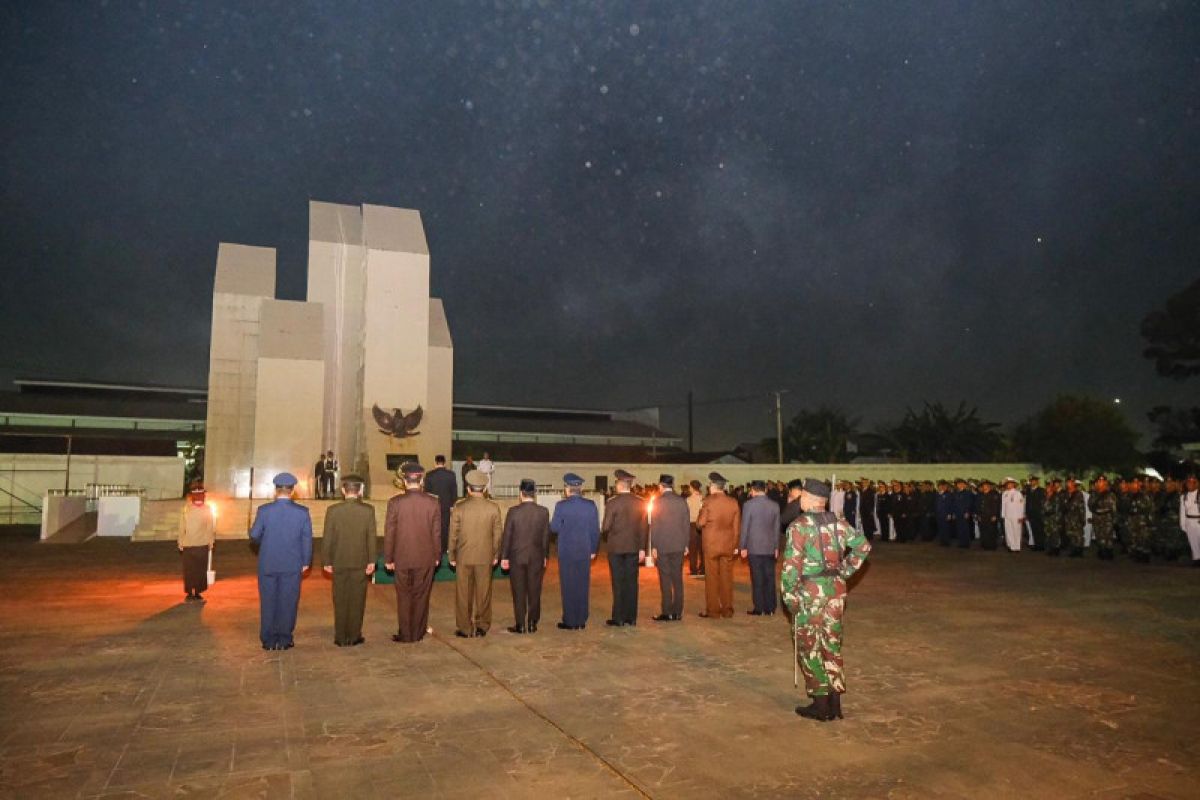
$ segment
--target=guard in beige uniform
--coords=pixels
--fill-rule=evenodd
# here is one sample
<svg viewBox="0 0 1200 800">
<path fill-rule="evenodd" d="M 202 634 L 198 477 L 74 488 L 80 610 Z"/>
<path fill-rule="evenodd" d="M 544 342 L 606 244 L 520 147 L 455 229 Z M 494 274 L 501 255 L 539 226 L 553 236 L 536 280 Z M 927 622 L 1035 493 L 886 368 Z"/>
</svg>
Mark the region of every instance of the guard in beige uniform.
<svg viewBox="0 0 1200 800">
<path fill-rule="evenodd" d="M 491 625 L 492 570 L 498 562 L 502 538 L 501 512 L 498 504 L 485 498 L 484 494 L 488 481 L 487 476 L 478 470 L 472 470 L 464 477 L 468 495 L 456 503 L 451 512 L 448 545 L 449 564 L 456 569 L 456 636 L 463 638 L 474 636 L 485 636 Z"/>
<path fill-rule="evenodd" d="M 208 556 L 215 540 L 215 518 L 212 510 L 205 502 L 206 494 L 202 484 L 195 482 L 190 488 L 187 502 L 181 514 L 177 538 L 177 544 L 182 556 L 182 567 L 186 601 L 203 601 L 202 593 L 207 589 Z"/>
</svg>

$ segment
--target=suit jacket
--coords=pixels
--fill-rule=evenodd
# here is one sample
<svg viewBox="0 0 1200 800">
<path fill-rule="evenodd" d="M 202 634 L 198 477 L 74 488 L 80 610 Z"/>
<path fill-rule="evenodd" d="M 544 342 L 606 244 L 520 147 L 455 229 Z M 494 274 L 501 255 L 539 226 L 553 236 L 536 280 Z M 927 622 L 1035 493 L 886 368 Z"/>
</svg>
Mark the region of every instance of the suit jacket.
<svg viewBox="0 0 1200 800">
<path fill-rule="evenodd" d="M 571 495 L 556 503 L 550 529 L 558 536 L 558 557 L 560 561 L 586 561 L 597 553 L 600 535 L 598 510 L 594 502 L 579 495 Z"/>
<path fill-rule="evenodd" d="M 548 557 L 549 545 L 549 511 L 533 501 L 519 503 L 509 510 L 504 522 L 501 550 L 501 558 L 517 564 L 540 564 Z"/>
<path fill-rule="evenodd" d="M 780 529 L 785 532 L 787 528 L 800 514 L 801 510 L 798 498 L 797 500 L 789 501 L 785 506 L 780 515 Z"/>
<path fill-rule="evenodd" d="M 393 497 L 388 500 L 385 520 L 384 563 L 394 564 L 396 569 L 417 569 L 433 567 L 441 558 L 441 517 L 438 499 L 422 491 L 410 491 Z"/>
<path fill-rule="evenodd" d="M 646 504 L 642 502 L 641 498 L 629 493 L 619 494 L 604 504 L 604 520 L 600 525 L 600 531 L 608 541 L 608 553 L 635 553 L 646 548 L 646 535 L 648 531 L 646 523 Z"/>
<path fill-rule="evenodd" d="M 502 536 L 501 511 L 498 504 L 479 496 L 468 496 L 458 501 L 451 512 L 450 531 L 448 545 L 448 560 L 465 565 L 488 565 L 498 560 Z"/>
<path fill-rule="evenodd" d="M 732 555 L 737 547 L 741 521 L 741 509 L 736 499 L 722 492 L 713 492 L 704 499 L 697 523 L 702 532 L 702 538 L 705 554 L 722 555 L 727 554 Z"/>
<path fill-rule="evenodd" d="M 443 522 L 447 522 L 450 511 L 458 498 L 458 481 L 456 475 L 450 470 L 444 467 L 438 467 L 428 472 L 425 477 L 425 488 L 427 492 L 437 497 L 441 510 Z"/>
<path fill-rule="evenodd" d="M 688 547 L 691 525 L 688 505 L 686 500 L 673 491 L 665 491 L 655 500 L 650 525 L 650 542 L 655 549 L 664 554 L 682 553 Z"/>
<path fill-rule="evenodd" d="M 1044 517 L 1044 511 L 1046 491 L 1043 487 L 1029 489 L 1026 499 L 1026 509 L 1028 518 L 1035 521 L 1041 521 Z"/>
<path fill-rule="evenodd" d="M 323 549 L 322 560 L 324 565 L 336 568 L 364 568 L 375 561 L 376 556 L 377 534 L 375 508 L 357 498 L 332 505 L 326 512 L 323 530 Z"/>
<path fill-rule="evenodd" d="M 258 567 L 259 574 L 282 574 L 299 572 L 311 564 L 313 535 L 311 518 L 307 508 L 289 499 L 281 498 L 259 507 L 249 537 L 259 544 Z"/>
<path fill-rule="evenodd" d="M 764 495 L 749 498 L 743 507 L 740 526 L 739 549 L 747 550 L 751 555 L 773 555 L 779 546 L 780 511 L 777 503 Z"/>
</svg>

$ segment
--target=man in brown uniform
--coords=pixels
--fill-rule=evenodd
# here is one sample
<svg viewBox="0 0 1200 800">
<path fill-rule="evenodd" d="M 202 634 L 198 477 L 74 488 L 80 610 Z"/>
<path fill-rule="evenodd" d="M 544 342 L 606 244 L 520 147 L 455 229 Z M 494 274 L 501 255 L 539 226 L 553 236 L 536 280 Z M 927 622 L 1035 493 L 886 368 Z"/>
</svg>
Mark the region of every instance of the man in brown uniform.
<svg viewBox="0 0 1200 800">
<path fill-rule="evenodd" d="M 420 641 L 427 631 L 430 596 L 434 573 L 441 557 L 440 508 L 437 498 L 422 491 L 420 484 L 425 470 L 419 463 L 407 462 L 400 469 L 406 492 L 390 499 L 386 510 L 384 556 L 387 569 L 395 572 L 395 588 L 397 600 L 398 632 L 392 641 L 407 643 Z"/>
<path fill-rule="evenodd" d="M 208 556 L 214 545 L 216 519 L 212 509 L 206 504 L 206 494 L 202 483 L 195 481 L 190 488 L 188 498 L 180 517 L 177 539 L 177 546 L 182 555 L 185 601 L 203 601 L 202 593 L 207 589 Z"/>
<path fill-rule="evenodd" d="M 501 555 L 501 567 L 509 572 L 514 607 L 515 625 L 508 628 L 509 632 L 519 634 L 536 632 L 540 616 L 540 603 L 544 573 L 548 559 L 549 537 L 549 511 L 536 503 L 536 483 L 530 479 L 522 479 L 519 487 L 520 499 L 518 504 L 510 509 L 505 519 Z"/>
<path fill-rule="evenodd" d="M 364 483 L 360 476 L 351 474 L 343 477 L 341 484 L 345 500 L 330 507 L 326 513 L 323 530 L 323 569 L 332 579 L 332 595 L 334 611 L 335 643 L 339 647 L 360 645 L 365 641 L 362 631 L 369 577 L 374 573 L 377 541 L 376 517 L 374 507 L 361 501 Z"/>
<path fill-rule="evenodd" d="M 640 562 L 645 559 L 648 533 L 645 503 L 631 491 L 635 476 L 619 468 L 615 473 L 617 494 L 605 503 L 601 534 L 606 538 L 613 597 L 612 616 L 605 623 L 610 626 L 635 626 L 637 622 L 638 588 L 638 572 Z"/>
<path fill-rule="evenodd" d="M 700 613 L 701 618 L 732 617 L 733 560 L 737 555 L 738 540 L 740 528 L 740 508 L 736 500 L 725 492 L 727 480 L 718 473 L 714 472 L 709 475 L 709 494 L 704 500 L 698 519 L 698 526 L 702 533 L 705 568 L 706 611 Z"/>
<path fill-rule="evenodd" d="M 502 534 L 500 506 L 484 497 L 488 477 L 478 470 L 470 470 L 465 479 L 468 495 L 457 502 L 451 512 L 448 557 L 450 565 L 456 569 L 456 636 L 463 638 L 474 636 L 485 636 L 491 625 L 492 570 L 498 562 Z"/>
</svg>

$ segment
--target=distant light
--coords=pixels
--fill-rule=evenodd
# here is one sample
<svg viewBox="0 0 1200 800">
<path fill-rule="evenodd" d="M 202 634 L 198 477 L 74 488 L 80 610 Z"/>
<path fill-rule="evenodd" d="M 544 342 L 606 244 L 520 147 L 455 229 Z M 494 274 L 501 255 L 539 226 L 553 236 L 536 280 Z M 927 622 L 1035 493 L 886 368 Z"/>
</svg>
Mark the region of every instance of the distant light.
<svg viewBox="0 0 1200 800">
<path fill-rule="evenodd" d="M 1041 236 L 1037 236 L 1039 237 L 1036 237 L 1036 242 L 1040 244 L 1041 243 L 1043 242 L 1043 238 Z"/>
<path fill-rule="evenodd" d="M 1121 398 L 1118 397 L 1113 399 L 1113 403 L 1118 405 L 1122 403 Z"/>
</svg>

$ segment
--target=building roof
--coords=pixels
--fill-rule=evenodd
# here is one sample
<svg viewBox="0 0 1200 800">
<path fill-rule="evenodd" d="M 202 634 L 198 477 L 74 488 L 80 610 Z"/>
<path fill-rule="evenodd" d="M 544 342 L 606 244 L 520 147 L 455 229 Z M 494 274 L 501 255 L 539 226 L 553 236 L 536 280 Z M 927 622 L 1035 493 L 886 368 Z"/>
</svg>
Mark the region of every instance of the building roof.
<svg viewBox="0 0 1200 800">
<path fill-rule="evenodd" d="M 563 409 L 455 404 L 453 411 L 453 431 L 456 439 L 471 439 L 473 434 L 495 434 L 541 436 L 561 441 L 562 436 L 573 440 L 594 439 L 609 439 L 611 444 L 651 444 L 657 441 L 663 447 L 680 444 L 680 438 L 651 425 L 633 420 L 617 418 L 616 413 L 596 410 Z"/>
</svg>

